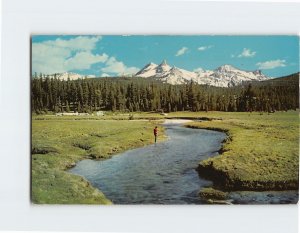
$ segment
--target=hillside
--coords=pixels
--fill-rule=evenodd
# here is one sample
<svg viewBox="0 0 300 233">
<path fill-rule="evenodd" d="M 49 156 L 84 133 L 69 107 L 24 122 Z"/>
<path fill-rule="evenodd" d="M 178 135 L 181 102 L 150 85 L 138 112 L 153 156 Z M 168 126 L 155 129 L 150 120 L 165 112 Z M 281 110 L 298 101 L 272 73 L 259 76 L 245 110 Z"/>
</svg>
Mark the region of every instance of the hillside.
<svg viewBox="0 0 300 233">
<path fill-rule="evenodd" d="M 278 111 L 298 108 L 299 104 L 299 83 L 296 74 L 271 81 L 259 82 L 255 82 L 250 86 L 249 84 L 227 88 L 217 87 L 206 85 L 199 85 L 193 82 L 179 85 L 174 85 L 147 78 L 136 77 L 132 78 L 127 77 L 121 78 L 101 78 L 70 80 L 68 81 L 48 78 L 44 79 L 32 79 L 32 111 L 39 113 L 44 111 L 61 112 L 77 111 L 78 112 L 89 112 L 101 110 L 112 111 L 162 111 L 166 112 L 187 111 L 231 111 L 235 112 L 252 111 Z"/>
</svg>

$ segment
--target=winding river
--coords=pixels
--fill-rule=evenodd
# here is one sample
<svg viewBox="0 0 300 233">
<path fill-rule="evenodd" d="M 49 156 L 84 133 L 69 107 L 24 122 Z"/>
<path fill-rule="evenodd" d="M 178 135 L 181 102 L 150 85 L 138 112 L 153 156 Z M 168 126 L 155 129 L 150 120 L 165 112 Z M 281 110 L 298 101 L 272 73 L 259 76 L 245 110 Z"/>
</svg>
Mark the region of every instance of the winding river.
<svg viewBox="0 0 300 233">
<path fill-rule="evenodd" d="M 212 186 L 212 182 L 199 177 L 195 169 L 200 161 L 212 156 L 217 155 L 223 140 L 226 136 L 224 133 L 208 130 L 187 128 L 178 123 L 171 123 L 164 123 L 168 140 L 140 148 L 127 151 L 121 154 L 116 155 L 109 159 L 101 161 L 91 160 L 82 160 L 73 168 L 69 170 L 72 173 L 80 175 L 86 178 L 93 186 L 98 188 L 111 200 L 116 204 L 199 204 L 203 203 L 200 199 L 198 193 L 202 187 Z M 255 192 L 251 191 L 237 192 L 230 192 L 227 203 L 244 204 L 270 204 L 297 203 L 299 195 L 297 190 L 291 191 L 279 191 Z"/>
<path fill-rule="evenodd" d="M 220 149 L 222 140 L 227 136 L 223 133 L 214 131 L 187 128 L 175 123 L 164 124 L 168 140 L 140 148 L 130 150 L 114 156 L 110 159 L 101 161 L 89 160 L 80 161 L 70 172 L 83 176 L 95 187 L 99 188 L 106 196 L 116 204 L 181 204 L 202 203 L 197 194 L 202 187 L 213 185 L 210 181 L 200 178 L 195 170 L 199 161 L 218 154 L 217 151 Z"/>
</svg>

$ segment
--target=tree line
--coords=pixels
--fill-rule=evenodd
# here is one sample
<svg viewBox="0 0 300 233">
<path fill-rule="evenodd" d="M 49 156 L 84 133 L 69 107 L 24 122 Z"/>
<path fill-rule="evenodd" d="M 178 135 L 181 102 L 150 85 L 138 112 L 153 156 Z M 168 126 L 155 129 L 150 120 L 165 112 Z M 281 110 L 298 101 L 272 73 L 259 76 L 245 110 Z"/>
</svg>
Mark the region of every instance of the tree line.
<svg viewBox="0 0 300 233">
<path fill-rule="evenodd" d="M 193 82 L 181 85 L 171 85 L 150 79 L 136 78 L 101 78 L 72 80 L 61 80 L 54 78 L 43 78 L 33 77 L 31 80 L 31 106 L 32 112 L 38 113 L 55 112 L 91 112 L 100 110 L 129 112 L 142 111 L 174 112 L 177 111 L 231 111 L 235 112 L 254 111 L 262 111 L 269 112 L 296 109 L 299 105 L 299 89 L 298 73 L 287 77 L 269 81 L 252 83 L 229 88 L 223 88 L 204 85 L 199 85 Z"/>
</svg>

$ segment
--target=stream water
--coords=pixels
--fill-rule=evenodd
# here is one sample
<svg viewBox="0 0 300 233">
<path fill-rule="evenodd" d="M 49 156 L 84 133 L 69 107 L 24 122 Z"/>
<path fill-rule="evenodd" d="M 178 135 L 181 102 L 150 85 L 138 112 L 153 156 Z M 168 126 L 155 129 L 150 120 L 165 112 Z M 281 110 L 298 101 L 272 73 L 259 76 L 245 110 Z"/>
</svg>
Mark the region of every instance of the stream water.
<svg viewBox="0 0 300 233">
<path fill-rule="evenodd" d="M 91 182 L 93 186 L 98 187 L 113 203 L 120 204 L 176 204 L 201 203 L 198 194 L 200 187 L 209 186 L 213 183 L 204 179 L 200 178 L 195 170 L 199 161 L 218 154 L 217 151 L 220 149 L 222 140 L 227 136 L 223 133 L 214 131 L 185 128 L 178 124 L 165 124 L 166 134 L 169 138 L 166 141 L 127 151 L 121 154 L 113 156 L 111 159 L 101 161 L 89 160 L 80 161 L 75 167 L 70 170 L 71 172 L 82 176 Z"/>
<path fill-rule="evenodd" d="M 169 138 L 166 141 L 127 151 L 121 154 L 116 155 L 109 159 L 101 161 L 91 160 L 81 160 L 70 172 L 85 177 L 93 186 L 98 188 L 111 200 L 116 204 L 199 204 L 203 203 L 200 199 L 198 193 L 202 187 L 212 186 L 212 182 L 199 177 L 195 169 L 200 161 L 209 157 L 217 155 L 223 140 L 226 136 L 224 133 L 214 131 L 199 129 L 194 129 L 183 127 L 179 124 L 170 123 L 172 124 L 165 124 L 166 134 Z M 234 192 L 230 193 L 230 202 L 238 204 L 243 204 L 294 203 L 298 201 L 298 191 L 286 191 L 284 192 Z"/>
</svg>

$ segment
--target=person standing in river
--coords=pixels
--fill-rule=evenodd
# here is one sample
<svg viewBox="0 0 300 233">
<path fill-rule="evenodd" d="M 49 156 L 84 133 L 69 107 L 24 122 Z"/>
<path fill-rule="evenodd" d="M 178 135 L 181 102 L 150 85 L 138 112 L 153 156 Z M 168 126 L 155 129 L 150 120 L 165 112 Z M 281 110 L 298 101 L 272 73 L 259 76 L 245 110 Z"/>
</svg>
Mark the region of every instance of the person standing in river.
<svg viewBox="0 0 300 233">
<path fill-rule="evenodd" d="M 158 129 L 157 126 L 155 126 L 154 131 L 155 142 L 156 144 L 157 138 Z"/>
</svg>

